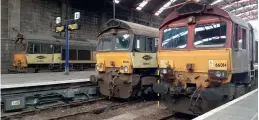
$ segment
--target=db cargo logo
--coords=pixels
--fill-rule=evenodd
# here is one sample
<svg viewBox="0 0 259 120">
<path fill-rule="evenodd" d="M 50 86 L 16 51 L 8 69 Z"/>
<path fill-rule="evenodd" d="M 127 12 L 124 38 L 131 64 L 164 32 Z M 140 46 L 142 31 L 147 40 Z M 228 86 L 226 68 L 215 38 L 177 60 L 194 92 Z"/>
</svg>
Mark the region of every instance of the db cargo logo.
<svg viewBox="0 0 259 120">
<path fill-rule="evenodd" d="M 35 58 L 42 59 L 47 58 L 44 56 L 38 56 Z"/>
<path fill-rule="evenodd" d="M 152 59 L 152 57 L 148 55 L 146 55 L 142 57 L 143 59 L 148 60 Z"/>
</svg>

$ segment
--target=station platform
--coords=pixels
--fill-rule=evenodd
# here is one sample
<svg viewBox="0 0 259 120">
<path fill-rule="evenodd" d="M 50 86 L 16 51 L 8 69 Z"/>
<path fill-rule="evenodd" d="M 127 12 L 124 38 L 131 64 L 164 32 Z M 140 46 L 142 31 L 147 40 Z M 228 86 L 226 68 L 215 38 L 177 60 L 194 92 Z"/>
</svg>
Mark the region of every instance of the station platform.
<svg viewBox="0 0 259 120">
<path fill-rule="evenodd" d="M 194 119 L 192 120 L 257 120 L 258 118 L 258 89 L 256 89 L 236 99 L 225 104 L 210 111 L 202 115 L 197 117 Z"/>
<path fill-rule="evenodd" d="M 1 89 L 16 88 L 24 87 L 39 86 L 47 85 L 64 84 L 69 83 L 86 82 L 91 80 L 89 79 L 90 75 L 98 74 L 95 71 L 73 71 L 68 75 L 64 75 L 64 72 L 55 72 L 37 73 L 31 73 L 13 74 L 2 74 L 1 77 Z"/>
</svg>

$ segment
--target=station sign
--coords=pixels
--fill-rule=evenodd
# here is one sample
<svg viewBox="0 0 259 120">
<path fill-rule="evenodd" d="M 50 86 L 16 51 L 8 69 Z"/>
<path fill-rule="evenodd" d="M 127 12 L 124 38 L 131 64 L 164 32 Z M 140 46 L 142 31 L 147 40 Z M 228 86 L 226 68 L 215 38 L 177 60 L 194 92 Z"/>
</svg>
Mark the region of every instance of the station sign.
<svg viewBox="0 0 259 120">
<path fill-rule="evenodd" d="M 56 17 L 56 24 L 57 24 L 61 23 L 61 17 Z"/>
<path fill-rule="evenodd" d="M 76 20 L 80 19 L 80 12 L 75 12 L 74 15 L 74 20 Z"/>
<path fill-rule="evenodd" d="M 61 21 L 61 17 L 56 17 L 56 21 L 55 32 L 63 32 L 67 29 L 71 31 L 78 30 L 80 29 L 80 20 L 79 22 L 80 16 L 80 12 L 75 12 L 74 15 L 74 19 L 72 19 Z"/>
<path fill-rule="evenodd" d="M 68 25 L 68 30 L 72 31 L 77 30 L 81 29 L 80 28 L 80 22 L 78 21 L 73 21 L 75 22 L 70 22 Z M 56 32 L 64 32 L 65 30 L 65 24 L 63 23 L 59 24 L 58 24 L 55 29 Z"/>
</svg>

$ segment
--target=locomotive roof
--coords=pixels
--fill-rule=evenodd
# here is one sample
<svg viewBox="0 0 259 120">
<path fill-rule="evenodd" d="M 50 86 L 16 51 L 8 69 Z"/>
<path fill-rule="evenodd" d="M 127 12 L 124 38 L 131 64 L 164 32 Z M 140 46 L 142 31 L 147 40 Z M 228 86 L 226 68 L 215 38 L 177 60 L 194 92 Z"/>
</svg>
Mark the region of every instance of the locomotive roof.
<svg viewBox="0 0 259 120">
<path fill-rule="evenodd" d="M 131 22 L 121 20 L 117 19 L 112 19 L 110 20 L 104 25 L 102 30 L 101 31 L 99 35 L 100 35 L 105 32 L 108 31 L 113 28 L 123 29 L 127 29 L 132 31 L 135 34 L 148 36 L 153 37 L 158 37 L 159 33 L 159 29 L 151 27 L 146 26 L 144 25 L 138 24 Z"/>
<path fill-rule="evenodd" d="M 160 29 L 167 24 L 167 23 L 172 21 L 178 18 L 178 17 L 192 15 L 197 15 L 197 16 L 202 14 L 206 14 L 220 16 L 224 17 L 234 22 L 235 23 L 247 28 L 249 28 L 248 23 L 249 25 L 249 23 L 240 18 L 237 17 L 223 10 L 216 6 L 207 5 L 203 5 L 198 3 L 193 2 L 189 2 L 184 5 L 180 7 L 174 11 L 172 12 L 165 18 L 160 27 Z M 187 12 L 188 13 L 184 14 L 179 13 L 179 9 L 183 8 L 181 9 L 187 9 Z M 190 11 L 188 11 L 189 8 Z M 200 8 L 202 9 L 197 9 Z M 190 9 L 191 8 L 193 9 Z"/>
</svg>

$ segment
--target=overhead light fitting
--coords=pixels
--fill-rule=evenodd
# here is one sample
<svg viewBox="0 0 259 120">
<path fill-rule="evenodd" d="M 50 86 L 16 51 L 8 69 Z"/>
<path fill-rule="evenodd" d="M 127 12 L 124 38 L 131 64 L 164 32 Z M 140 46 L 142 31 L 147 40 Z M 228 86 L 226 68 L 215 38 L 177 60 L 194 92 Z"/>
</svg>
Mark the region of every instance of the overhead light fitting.
<svg viewBox="0 0 259 120">
<path fill-rule="evenodd" d="M 160 8 L 155 14 L 157 16 L 161 13 L 174 2 L 177 0 L 171 0 L 169 1 Z"/>
<path fill-rule="evenodd" d="M 118 0 L 114 0 L 114 1 L 117 5 L 120 1 Z"/>
<path fill-rule="evenodd" d="M 141 10 L 148 2 L 149 1 L 145 0 L 143 1 L 142 1 L 136 9 L 139 10 Z"/>
</svg>

